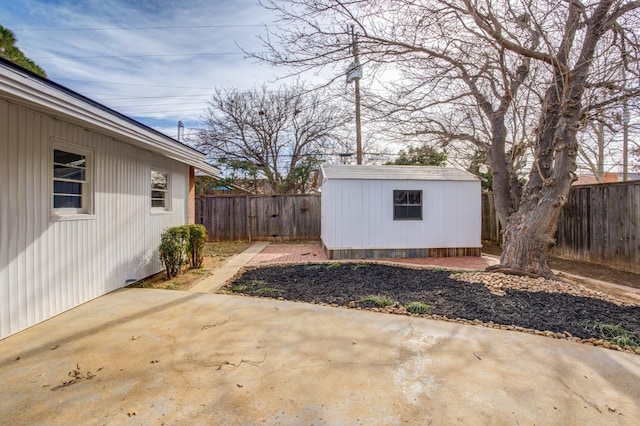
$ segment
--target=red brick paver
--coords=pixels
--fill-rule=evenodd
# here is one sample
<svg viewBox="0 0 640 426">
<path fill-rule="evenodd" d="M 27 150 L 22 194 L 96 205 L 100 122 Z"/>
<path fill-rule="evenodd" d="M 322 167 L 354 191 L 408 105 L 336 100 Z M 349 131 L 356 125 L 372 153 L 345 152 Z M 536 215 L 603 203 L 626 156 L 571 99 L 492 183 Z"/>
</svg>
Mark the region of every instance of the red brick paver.
<svg viewBox="0 0 640 426">
<path fill-rule="evenodd" d="M 322 249 L 320 244 L 270 244 L 254 257 L 249 263 L 251 265 L 256 265 L 276 263 L 316 262 L 328 261 Z M 435 258 L 416 258 L 404 259 L 396 258 L 374 259 L 367 259 L 371 261 L 379 261 L 408 264 L 420 266 L 440 267 L 450 269 L 461 269 L 482 270 L 491 265 L 497 263 L 497 258 L 483 256 L 481 257 L 457 257 Z"/>
<path fill-rule="evenodd" d="M 307 262 L 326 261 L 327 259 L 322 249 L 320 244 L 270 244 L 254 257 L 249 263 L 251 265 L 271 263 L 298 262 Z"/>
</svg>

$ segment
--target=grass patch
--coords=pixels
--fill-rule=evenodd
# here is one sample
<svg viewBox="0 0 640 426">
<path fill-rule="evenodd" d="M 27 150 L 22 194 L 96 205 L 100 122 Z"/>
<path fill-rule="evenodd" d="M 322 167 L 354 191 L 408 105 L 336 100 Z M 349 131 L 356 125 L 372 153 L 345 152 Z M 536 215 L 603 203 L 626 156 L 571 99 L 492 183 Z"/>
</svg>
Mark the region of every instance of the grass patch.
<svg viewBox="0 0 640 426">
<path fill-rule="evenodd" d="M 323 268 L 323 265 L 319 264 L 314 264 L 306 267 L 307 270 L 318 270 Z"/>
<path fill-rule="evenodd" d="M 368 264 L 360 263 L 361 264 L 357 264 L 352 267 L 353 270 L 364 269 L 368 267 L 369 266 Z"/>
<path fill-rule="evenodd" d="M 396 303 L 393 299 L 387 296 L 375 295 L 368 295 L 359 300 L 361 302 L 371 304 L 378 307 L 383 307 L 390 306 Z"/>
<path fill-rule="evenodd" d="M 587 331 L 595 333 L 602 339 L 616 345 L 622 347 L 626 346 L 635 347 L 640 347 L 640 333 L 630 331 L 619 325 L 603 323 L 596 321 L 585 320 L 580 322 L 579 325 L 583 327 Z"/>
<path fill-rule="evenodd" d="M 149 288 L 150 286 L 150 284 L 148 280 L 141 280 L 130 285 L 127 287 L 134 288 Z"/>
<path fill-rule="evenodd" d="M 254 293 L 262 295 L 265 294 L 269 294 L 274 293 L 278 294 L 281 293 L 285 293 L 285 290 L 272 288 L 267 287 L 263 287 L 255 290 Z"/>
<path fill-rule="evenodd" d="M 405 306 L 406 311 L 416 314 L 430 314 L 431 308 L 431 306 L 427 304 L 417 301 L 413 301 L 415 302 L 411 302 Z"/>
<path fill-rule="evenodd" d="M 174 280 L 166 286 L 166 289 L 174 289 L 181 283 L 177 280 Z"/>
<path fill-rule="evenodd" d="M 328 265 L 327 264 L 327 269 L 335 269 L 340 267 L 341 265 L 341 263 L 339 262 L 335 262 Z"/>
<path fill-rule="evenodd" d="M 203 251 L 203 255 L 211 257 L 217 256 L 223 260 L 222 258 L 227 258 L 234 255 L 242 252 L 248 248 L 253 244 L 248 242 L 242 241 L 234 241 L 232 242 L 206 242 Z"/>
<path fill-rule="evenodd" d="M 274 294 L 284 293 L 286 291 L 284 290 L 268 287 L 267 288 L 267 283 L 261 280 L 253 280 L 245 285 L 241 284 L 230 287 L 230 291 L 234 293 L 247 293 L 259 295 Z"/>
</svg>

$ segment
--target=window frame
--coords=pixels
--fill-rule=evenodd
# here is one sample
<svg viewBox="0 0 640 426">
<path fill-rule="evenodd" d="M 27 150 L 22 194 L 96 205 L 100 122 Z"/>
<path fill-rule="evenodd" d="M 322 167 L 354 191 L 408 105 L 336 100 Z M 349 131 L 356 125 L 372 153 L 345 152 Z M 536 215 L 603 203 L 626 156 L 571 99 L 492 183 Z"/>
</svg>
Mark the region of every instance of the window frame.
<svg viewBox="0 0 640 426">
<path fill-rule="evenodd" d="M 423 190 L 411 190 L 404 189 L 400 190 L 393 190 L 393 221 L 419 221 L 423 220 Z M 403 217 L 399 217 L 402 216 L 398 214 L 398 208 L 404 208 L 408 215 L 410 208 L 414 208 L 419 206 L 419 216 Z M 415 193 L 419 194 L 420 203 L 410 202 L 410 193 Z M 398 203 L 396 200 L 398 199 L 398 193 L 406 193 L 405 198 L 406 202 L 402 203 Z"/>
<path fill-rule="evenodd" d="M 152 214 L 164 214 L 172 212 L 171 204 L 172 196 L 171 171 L 155 167 L 152 167 L 149 175 L 150 179 L 149 188 L 150 191 L 149 196 L 150 210 Z M 158 173 L 164 175 L 166 178 L 166 189 L 153 187 L 153 173 Z M 164 206 L 154 206 L 154 200 L 161 200 L 157 197 L 154 198 L 154 192 L 162 192 L 165 194 L 164 201 Z"/>
<path fill-rule="evenodd" d="M 49 199 L 52 221 L 78 220 L 95 219 L 94 208 L 94 183 L 95 153 L 93 149 L 86 147 L 55 139 L 53 139 L 50 147 L 49 170 L 49 191 L 50 195 Z M 62 163 L 56 163 L 56 151 L 79 156 L 84 157 L 84 179 L 64 178 L 55 176 L 56 165 L 63 166 L 68 164 Z M 80 207 L 55 207 L 56 197 L 64 193 L 55 191 L 56 182 L 65 182 L 78 184 L 81 186 L 79 198 L 80 198 Z"/>
</svg>

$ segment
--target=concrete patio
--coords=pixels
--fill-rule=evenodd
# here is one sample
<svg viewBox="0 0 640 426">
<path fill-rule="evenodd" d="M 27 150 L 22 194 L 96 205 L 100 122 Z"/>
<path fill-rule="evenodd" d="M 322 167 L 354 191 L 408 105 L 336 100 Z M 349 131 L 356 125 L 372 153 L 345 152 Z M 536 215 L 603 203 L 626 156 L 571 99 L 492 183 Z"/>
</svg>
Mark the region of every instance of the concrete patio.
<svg viewBox="0 0 640 426">
<path fill-rule="evenodd" d="M 291 302 L 207 293 L 240 266 L 257 260 L 265 247 L 256 246 L 228 262 L 216 276 L 218 281 L 191 292 L 127 288 L 103 296 L 0 342 L 0 425 L 134 424 L 298 425 L 491 424 L 635 425 L 640 417 L 640 356 L 522 333 L 401 316 Z"/>
</svg>

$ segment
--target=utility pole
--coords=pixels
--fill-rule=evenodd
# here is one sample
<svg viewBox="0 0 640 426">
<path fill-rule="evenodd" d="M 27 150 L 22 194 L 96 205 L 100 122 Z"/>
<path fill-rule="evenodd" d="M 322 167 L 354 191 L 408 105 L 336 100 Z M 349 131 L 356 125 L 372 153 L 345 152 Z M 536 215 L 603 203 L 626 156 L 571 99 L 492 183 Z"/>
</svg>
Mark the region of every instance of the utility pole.
<svg viewBox="0 0 640 426">
<path fill-rule="evenodd" d="M 362 69 L 359 62 L 359 56 L 357 40 L 355 33 L 354 24 L 350 26 L 352 38 L 352 49 L 354 60 L 347 72 L 347 83 L 354 82 L 355 84 L 355 103 L 356 125 L 356 159 L 357 165 L 362 165 L 362 144 L 361 127 L 360 104 L 360 87 L 359 82 L 362 77 Z"/>
<path fill-rule="evenodd" d="M 623 115 L 622 119 L 623 123 L 623 181 L 628 181 L 628 130 L 630 119 L 627 100 L 626 91 L 626 67 L 627 65 L 626 60 L 623 60 L 622 74 L 623 80 L 623 88 L 624 92 L 623 99 Z"/>
</svg>

